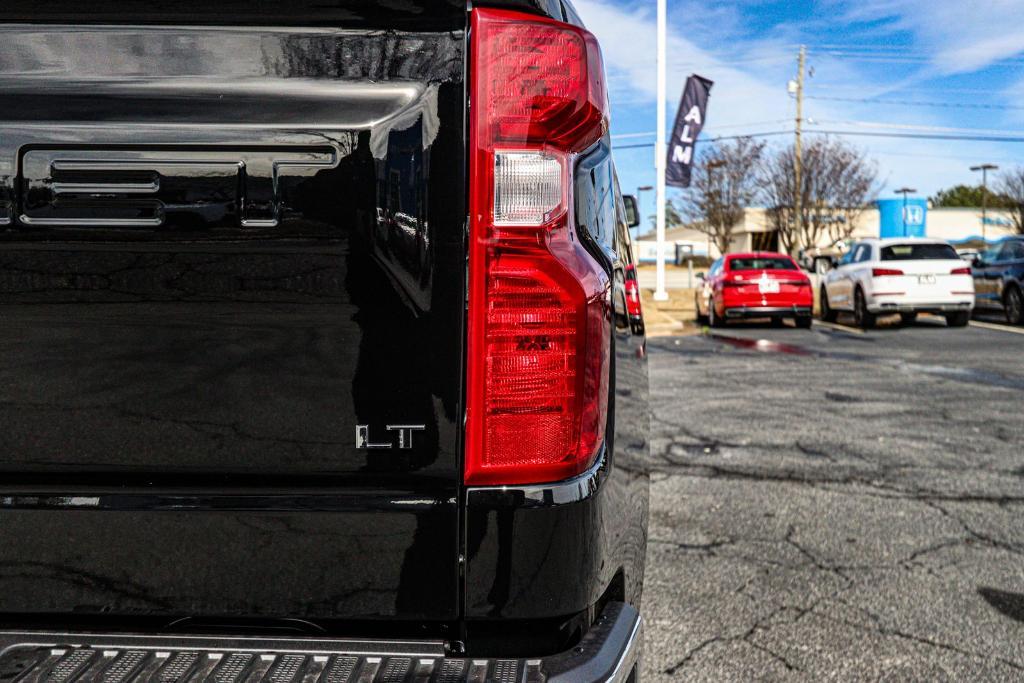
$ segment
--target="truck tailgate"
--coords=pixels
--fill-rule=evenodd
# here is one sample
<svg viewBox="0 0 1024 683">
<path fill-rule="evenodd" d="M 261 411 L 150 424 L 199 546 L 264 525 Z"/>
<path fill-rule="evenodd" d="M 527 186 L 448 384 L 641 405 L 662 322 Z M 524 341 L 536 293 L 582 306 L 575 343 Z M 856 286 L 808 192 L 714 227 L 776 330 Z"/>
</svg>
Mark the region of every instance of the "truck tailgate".
<svg viewBox="0 0 1024 683">
<path fill-rule="evenodd" d="M 49 23 L 72 15 L 63 1 L 35 14 L 13 2 L 0 13 L 0 324 L 0 617 L 30 619 L 46 614 L 229 618 L 245 614 L 281 619 L 454 619 L 457 614 L 459 440 L 464 294 L 464 5 L 404 2 L 398 10 L 323 10 L 298 2 L 290 13 L 262 9 L 278 3 L 246 3 L 245 26 L 231 26 L 230 12 L 172 2 L 149 14 L 75 10 L 74 26 Z"/>
</svg>

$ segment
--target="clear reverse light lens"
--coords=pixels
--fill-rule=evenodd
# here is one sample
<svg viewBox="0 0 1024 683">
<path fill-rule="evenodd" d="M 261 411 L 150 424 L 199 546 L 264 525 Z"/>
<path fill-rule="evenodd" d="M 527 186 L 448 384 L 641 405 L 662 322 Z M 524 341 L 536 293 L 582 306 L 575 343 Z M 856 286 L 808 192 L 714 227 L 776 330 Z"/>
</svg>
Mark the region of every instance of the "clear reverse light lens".
<svg viewBox="0 0 1024 683">
<path fill-rule="evenodd" d="M 561 207 L 562 189 L 562 165 L 558 157 L 538 152 L 496 152 L 495 156 L 494 183 L 494 225 L 539 226 L 551 221 Z"/>
</svg>

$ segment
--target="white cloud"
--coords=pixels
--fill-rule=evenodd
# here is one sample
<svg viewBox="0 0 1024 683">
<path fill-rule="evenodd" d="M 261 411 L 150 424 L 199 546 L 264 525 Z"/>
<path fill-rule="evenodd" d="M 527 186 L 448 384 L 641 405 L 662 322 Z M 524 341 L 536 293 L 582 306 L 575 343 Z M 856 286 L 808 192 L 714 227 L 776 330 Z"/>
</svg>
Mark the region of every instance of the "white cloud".
<svg viewBox="0 0 1024 683">
<path fill-rule="evenodd" d="M 706 133 L 713 136 L 792 129 L 795 107 L 785 88 L 796 68 L 792 33 L 776 38 L 760 38 L 753 42 L 727 36 L 736 26 L 722 26 L 718 32 L 684 31 L 678 13 L 669 28 L 669 125 L 686 76 L 694 72 L 714 80 Z M 639 8 L 612 4 L 611 0 L 576 0 L 576 7 L 589 28 L 600 39 L 608 72 L 613 105 L 616 110 L 638 103 L 653 104 L 656 91 L 656 25 L 653 2 Z M 931 25 L 962 18 L 965 40 L 956 37 L 955 24 L 948 27 L 949 39 L 943 43 L 940 28 L 920 29 L 922 37 L 934 42 L 936 64 L 957 60 L 962 65 L 1015 55 L 1017 22 L 1004 17 L 1004 31 L 981 39 L 981 27 L 1013 3 L 996 1 L 986 10 L 963 8 L 945 0 L 865 0 L 862 7 L 841 20 L 889 22 L 889 30 L 899 30 L 904 13 L 915 12 L 918 23 Z M 1004 159 L 1017 151 L 991 144 L 883 138 L 851 137 L 848 141 L 865 148 L 878 160 L 881 178 L 890 188 L 909 183 L 928 195 L 945 186 L 973 180 L 966 168 L 970 159 L 991 156 Z M 951 125 L 943 117 L 948 111 L 909 106 L 882 106 L 878 104 L 808 100 L 805 115 L 821 121 L 807 130 L 851 130 L 844 121 L 856 120 L 921 125 Z M 840 95 L 863 97 L 883 95 L 919 79 L 905 71 L 879 80 L 877 73 L 861 72 L 857 63 L 820 54 L 812 59 L 818 75 L 808 83 L 812 92 L 820 79 L 845 85 Z M 656 125 L 653 119 L 638 124 L 640 130 L 653 131 Z M 789 141 L 786 136 L 770 139 L 775 145 Z M 973 16 L 980 13 L 990 18 L 984 21 Z"/>
<path fill-rule="evenodd" d="M 773 53 L 774 68 L 767 74 L 755 74 L 730 65 L 685 36 L 674 26 L 669 29 L 669 101 L 673 106 L 689 73 L 699 73 L 715 81 L 709 113 L 709 129 L 722 128 L 752 121 L 793 119 L 793 104 L 786 94 L 787 74 L 795 70 L 795 52 L 788 66 L 780 56 L 781 48 Z M 588 27 L 598 38 L 602 47 L 614 102 L 627 101 L 653 102 L 656 94 L 656 22 L 653 10 L 631 12 L 601 0 L 577 0 L 576 7 Z M 765 46 L 761 45 L 758 50 L 766 52 Z"/>
<path fill-rule="evenodd" d="M 982 2 L 971 2 L 967 0 L 864 0 L 856 3 L 832 3 L 837 7 L 852 5 L 845 13 L 845 20 L 861 22 L 886 22 L 889 30 L 904 31 L 914 36 L 916 42 L 940 73 L 948 74 L 973 72 L 997 61 L 1024 53 L 1024 31 L 1021 27 L 1021 20 L 1024 10 L 1021 0 L 986 0 Z"/>
</svg>

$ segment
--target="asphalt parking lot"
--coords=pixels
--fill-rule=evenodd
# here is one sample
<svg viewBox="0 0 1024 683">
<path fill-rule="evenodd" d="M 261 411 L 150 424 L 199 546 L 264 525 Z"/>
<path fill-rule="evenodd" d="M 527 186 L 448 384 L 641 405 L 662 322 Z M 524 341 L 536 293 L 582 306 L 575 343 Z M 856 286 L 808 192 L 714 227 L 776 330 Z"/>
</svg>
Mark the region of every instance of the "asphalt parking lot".
<svg viewBox="0 0 1024 683">
<path fill-rule="evenodd" d="M 650 341 L 653 443 L 651 521 L 644 605 L 647 627 L 644 673 L 647 680 L 1024 680 L 1024 335 L 998 325 L 998 318 L 962 329 L 947 329 L 940 319 L 924 318 L 914 325 L 865 332 L 816 325 L 809 331 L 752 324 Z"/>
</svg>

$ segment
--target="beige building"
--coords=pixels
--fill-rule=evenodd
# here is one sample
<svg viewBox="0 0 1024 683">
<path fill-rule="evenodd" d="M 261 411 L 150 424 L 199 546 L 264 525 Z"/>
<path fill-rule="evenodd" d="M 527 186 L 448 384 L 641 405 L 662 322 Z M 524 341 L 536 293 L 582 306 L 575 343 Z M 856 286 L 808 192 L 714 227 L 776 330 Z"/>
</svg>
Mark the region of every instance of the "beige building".
<svg viewBox="0 0 1024 683">
<path fill-rule="evenodd" d="M 991 242 L 1014 233 L 1008 211 L 989 209 L 983 230 L 981 209 L 968 208 L 929 208 L 926 217 L 926 233 L 928 237 L 946 240 L 958 247 L 981 246 L 981 236 Z M 777 236 L 770 226 L 765 208 L 748 208 L 742 221 L 735 229 L 730 252 L 778 250 Z M 686 254 L 716 258 L 721 255 L 707 236 L 691 228 L 681 227 L 666 231 L 666 260 L 671 263 L 679 252 L 684 259 Z M 859 218 L 851 236 L 855 239 L 880 236 L 880 216 L 877 208 L 864 210 Z M 642 262 L 652 262 L 656 259 L 657 247 L 654 232 L 639 236 L 635 243 L 636 258 Z M 817 246 L 828 246 L 833 240 L 827 233 Z"/>
</svg>

